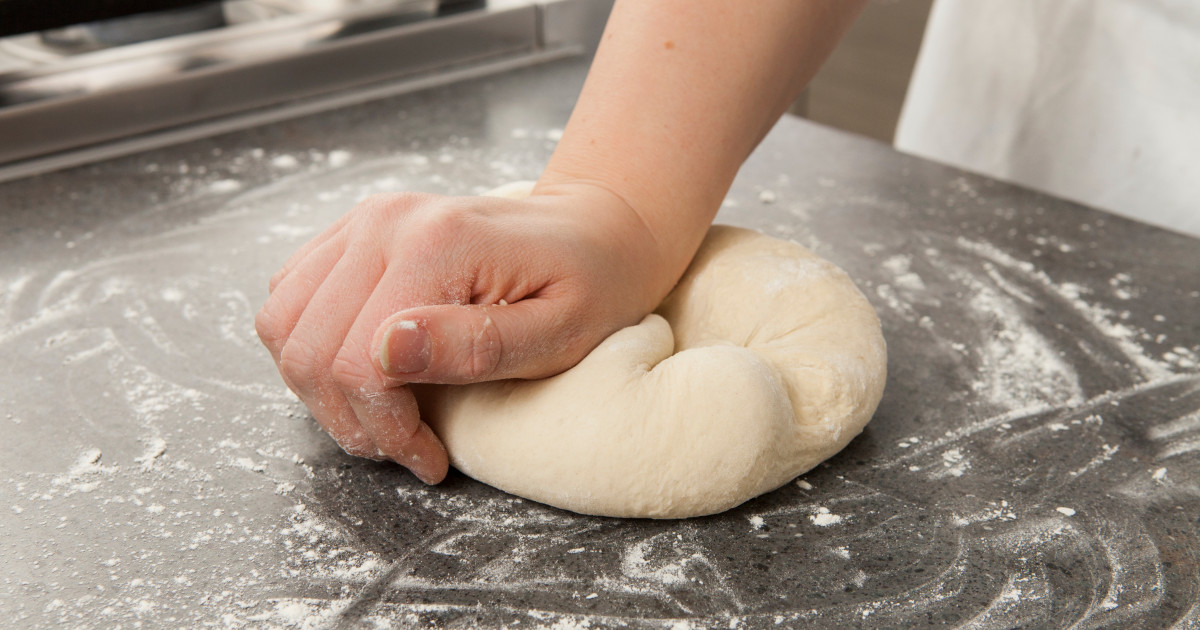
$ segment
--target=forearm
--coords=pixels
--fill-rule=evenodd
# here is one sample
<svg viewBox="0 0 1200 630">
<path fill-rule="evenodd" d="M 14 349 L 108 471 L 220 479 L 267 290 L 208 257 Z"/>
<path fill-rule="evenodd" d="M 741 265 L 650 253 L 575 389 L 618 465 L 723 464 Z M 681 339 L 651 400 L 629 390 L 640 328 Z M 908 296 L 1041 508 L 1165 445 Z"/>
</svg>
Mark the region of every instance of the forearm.
<svg viewBox="0 0 1200 630">
<path fill-rule="evenodd" d="M 617 194 L 641 216 L 678 269 L 673 270 L 676 278 L 695 250 L 743 161 L 807 84 L 866 0 L 765 0 L 745 3 L 726 0 L 618 0 L 578 103 L 539 188 L 550 194 L 559 183 L 587 181 Z"/>
</svg>

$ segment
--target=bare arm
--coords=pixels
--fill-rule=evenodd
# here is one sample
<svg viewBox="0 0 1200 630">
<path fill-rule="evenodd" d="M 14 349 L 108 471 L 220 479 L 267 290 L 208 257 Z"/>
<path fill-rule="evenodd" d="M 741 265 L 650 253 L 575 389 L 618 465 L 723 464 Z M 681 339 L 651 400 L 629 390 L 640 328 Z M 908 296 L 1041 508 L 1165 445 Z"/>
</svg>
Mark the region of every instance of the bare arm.
<svg viewBox="0 0 1200 630">
<path fill-rule="evenodd" d="M 617 194 L 640 214 L 664 248 L 680 276 L 698 245 L 742 163 L 808 83 L 865 4 L 865 0 L 775 0 L 743 2 L 724 0 L 625 0 L 616 3 L 586 83 L 562 139 L 536 192 L 553 194 L 558 185 L 587 181 Z"/>
</svg>

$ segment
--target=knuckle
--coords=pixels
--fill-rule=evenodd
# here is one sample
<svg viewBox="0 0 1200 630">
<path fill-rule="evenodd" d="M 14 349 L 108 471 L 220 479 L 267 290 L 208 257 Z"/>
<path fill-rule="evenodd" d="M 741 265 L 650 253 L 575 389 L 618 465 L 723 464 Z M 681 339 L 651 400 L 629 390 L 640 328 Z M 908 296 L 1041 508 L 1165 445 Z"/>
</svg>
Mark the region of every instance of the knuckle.
<svg viewBox="0 0 1200 630">
<path fill-rule="evenodd" d="M 312 389 L 321 374 L 319 367 L 317 351 L 310 344 L 293 338 L 288 340 L 281 350 L 279 366 L 280 372 L 288 379 L 302 389 L 307 390 Z"/>
<path fill-rule="evenodd" d="M 423 238 L 438 241 L 445 241 L 461 237 L 469 227 L 473 219 L 473 211 L 468 207 L 450 200 L 441 200 L 437 202 L 424 204 L 418 214 L 414 216 L 412 228 L 421 234 Z"/>
<path fill-rule="evenodd" d="M 472 336 L 468 349 L 470 354 L 462 364 L 465 366 L 465 377 L 471 382 L 487 380 L 494 377 L 501 364 L 504 355 L 503 348 L 503 342 L 498 328 L 489 316 Z"/>
<path fill-rule="evenodd" d="M 255 316 L 254 324 L 256 332 L 263 343 L 269 348 L 275 349 L 279 347 L 287 337 L 288 332 L 284 319 L 275 310 L 273 301 L 268 300 Z"/>
<path fill-rule="evenodd" d="M 347 234 L 354 238 L 370 237 L 377 233 L 384 226 L 394 221 L 405 213 L 406 205 L 401 199 L 402 195 L 395 193 L 376 193 L 359 202 L 352 210 L 347 225 Z"/>
<path fill-rule="evenodd" d="M 289 269 L 286 267 L 280 269 L 272 275 L 268 282 L 268 292 L 272 294 L 279 285 L 288 274 Z"/>
<path fill-rule="evenodd" d="M 345 391 L 358 391 L 369 384 L 375 377 L 374 368 L 369 362 L 359 359 L 344 349 L 334 358 L 330 368 L 331 377 L 336 385 Z"/>
<path fill-rule="evenodd" d="M 420 193 L 402 192 L 389 192 L 372 194 L 357 204 L 354 209 L 357 219 L 367 218 L 389 220 L 408 213 L 421 205 L 426 195 Z"/>
<path fill-rule="evenodd" d="M 353 210 L 357 213 L 371 213 L 380 211 L 397 205 L 401 205 L 405 197 L 405 193 L 397 193 L 389 192 L 387 193 L 377 193 L 369 195 L 357 204 Z"/>
<path fill-rule="evenodd" d="M 375 459 L 380 458 L 380 451 L 367 435 L 360 430 L 349 435 L 333 436 L 335 441 L 342 450 L 351 455 Z"/>
<path fill-rule="evenodd" d="M 454 200 L 421 193 L 407 193 L 385 193 L 374 195 L 361 202 L 356 208 L 352 231 L 354 238 L 361 241 L 378 242 L 383 234 L 400 235 L 400 240 L 391 239 L 385 242 L 394 246 L 402 242 L 402 247 L 387 248 L 420 259 L 442 254 L 461 240 L 468 231 L 473 212 L 470 207 Z"/>
</svg>

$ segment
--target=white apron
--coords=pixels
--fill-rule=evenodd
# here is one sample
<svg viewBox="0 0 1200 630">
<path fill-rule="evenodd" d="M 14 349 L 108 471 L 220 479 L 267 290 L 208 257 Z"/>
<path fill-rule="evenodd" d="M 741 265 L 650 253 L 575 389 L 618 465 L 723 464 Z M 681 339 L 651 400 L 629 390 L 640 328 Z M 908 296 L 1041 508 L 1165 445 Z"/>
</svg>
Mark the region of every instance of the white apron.
<svg viewBox="0 0 1200 630">
<path fill-rule="evenodd" d="M 936 0 L 895 139 L 898 149 L 1200 237 L 1200 0 Z"/>
</svg>

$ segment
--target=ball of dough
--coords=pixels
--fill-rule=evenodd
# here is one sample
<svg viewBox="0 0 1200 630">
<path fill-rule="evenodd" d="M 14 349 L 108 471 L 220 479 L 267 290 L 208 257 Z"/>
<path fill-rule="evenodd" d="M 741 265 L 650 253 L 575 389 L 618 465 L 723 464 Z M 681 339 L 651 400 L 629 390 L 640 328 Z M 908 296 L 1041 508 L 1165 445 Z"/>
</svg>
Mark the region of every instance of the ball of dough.
<svg viewBox="0 0 1200 630">
<path fill-rule="evenodd" d="M 581 513 L 625 517 L 680 518 L 721 512 L 782 485 L 839 451 L 865 426 L 880 400 L 886 377 L 886 347 L 875 311 L 843 271 L 799 245 L 733 227 L 713 226 L 681 281 L 658 309 L 637 325 L 615 332 L 571 370 L 539 381 L 510 380 L 461 386 L 427 387 L 420 390 L 421 412 L 447 446 L 453 465 L 473 478 L 519 496 Z M 513 198 L 528 192 L 529 185 L 502 191 Z"/>
</svg>

